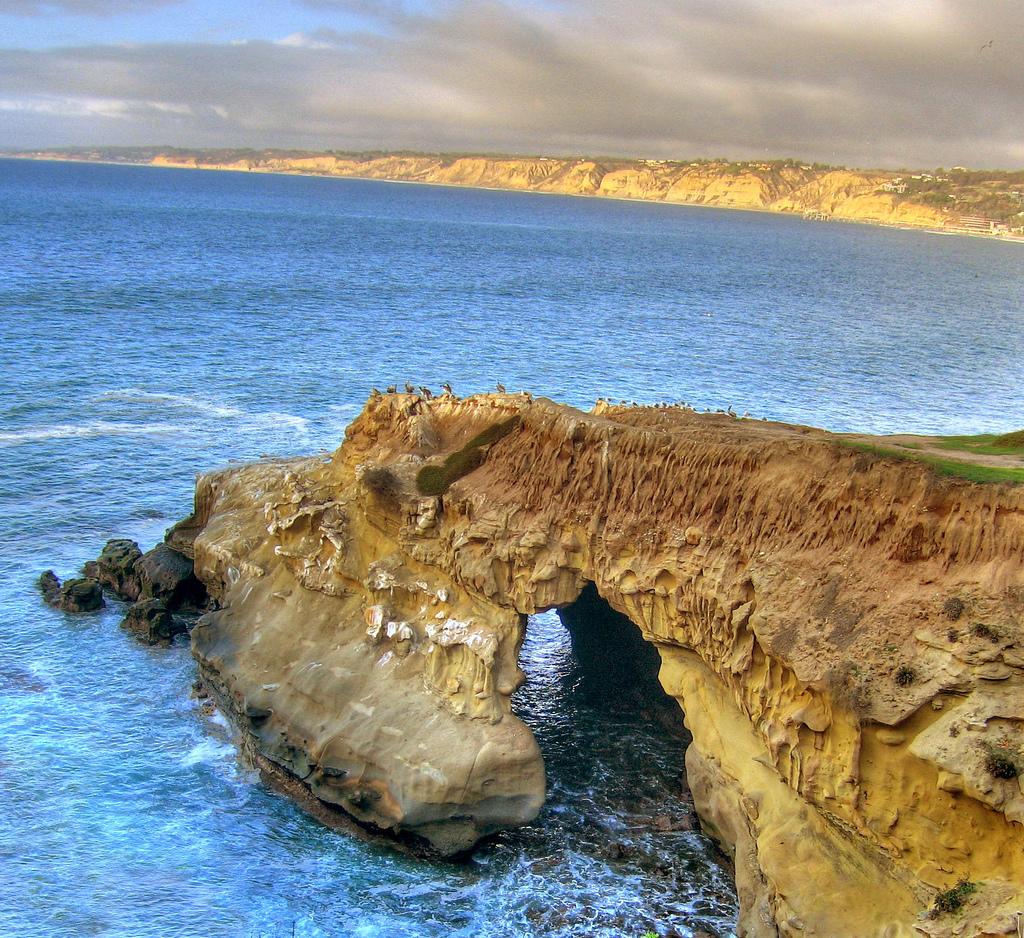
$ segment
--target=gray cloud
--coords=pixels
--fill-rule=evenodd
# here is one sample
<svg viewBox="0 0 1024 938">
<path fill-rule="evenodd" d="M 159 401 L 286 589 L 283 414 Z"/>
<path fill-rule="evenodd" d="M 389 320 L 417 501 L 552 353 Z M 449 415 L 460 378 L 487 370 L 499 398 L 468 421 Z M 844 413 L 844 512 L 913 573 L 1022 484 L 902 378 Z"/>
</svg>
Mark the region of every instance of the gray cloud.
<svg viewBox="0 0 1024 938">
<path fill-rule="evenodd" d="M 795 155 L 860 165 L 1024 165 L 1024 79 L 1024 4 L 1002 0 L 778 0 L 770 5 L 760 0 L 564 0 L 544 6 L 512 6 L 499 0 L 460 0 L 432 16 L 401 14 L 397 4 L 350 0 L 309 0 L 383 9 L 390 18 L 387 34 L 322 30 L 285 37 L 278 43 L 148 45 L 0 52 L 0 102 L 6 147 L 108 142 L 351 148 L 390 148 L 642 155 L 653 157 Z"/>
<path fill-rule="evenodd" d="M 52 14 L 91 16 L 105 16 L 129 13 L 145 13 L 155 8 L 173 5 L 183 2 L 183 0 L 0 0 L 0 15 L 33 16 Z"/>
</svg>

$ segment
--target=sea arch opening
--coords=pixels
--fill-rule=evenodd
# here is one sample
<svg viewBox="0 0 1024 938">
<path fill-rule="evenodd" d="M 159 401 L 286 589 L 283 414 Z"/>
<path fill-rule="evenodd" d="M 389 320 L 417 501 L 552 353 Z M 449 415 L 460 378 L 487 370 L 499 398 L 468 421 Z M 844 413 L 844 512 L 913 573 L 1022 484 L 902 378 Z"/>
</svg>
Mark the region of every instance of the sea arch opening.
<svg viewBox="0 0 1024 938">
<path fill-rule="evenodd" d="M 692 934 L 695 929 L 711 935 L 730 935 L 737 911 L 731 869 L 713 843 L 701 831 L 685 779 L 684 754 L 690 740 L 679 705 L 659 684 L 660 654 L 630 618 L 612 608 L 589 581 L 573 602 L 529 616 L 519 662 L 528 679 L 512 698 L 514 712 L 531 728 L 543 755 L 547 782 L 547 800 L 537 821 L 514 835 L 526 839 L 551 867 L 545 878 L 569 884 L 579 900 L 545 923 L 561 934 L 604 934 L 606 928 L 621 927 L 620 933 Z"/>
</svg>

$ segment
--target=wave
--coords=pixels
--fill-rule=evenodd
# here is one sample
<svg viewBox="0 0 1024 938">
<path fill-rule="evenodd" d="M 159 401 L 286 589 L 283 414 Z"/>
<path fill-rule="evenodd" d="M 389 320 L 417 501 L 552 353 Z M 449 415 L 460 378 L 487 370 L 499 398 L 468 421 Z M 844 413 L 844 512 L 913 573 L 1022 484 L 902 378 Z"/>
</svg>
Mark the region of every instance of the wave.
<svg viewBox="0 0 1024 938">
<path fill-rule="evenodd" d="M 179 764 L 186 768 L 201 765 L 220 764 L 233 761 L 236 756 L 236 748 L 229 743 L 223 742 L 212 739 L 204 739 L 179 758 Z"/>
<path fill-rule="evenodd" d="M 308 433 L 310 420 L 301 416 L 275 411 L 249 411 L 187 395 L 168 392 L 156 392 L 132 387 L 107 391 L 97 395 L 96 400 L 104 401 L 117 401 L 168 406 L 190 410 L 194 413 L 226 419 L 236 419 L 245 424 L 256 427 L 288 427 L 304 434 Z"/>
<path fill-rule="evenodd" d="M 122 436 L 155 435 L 186 432 L 186 428 L 178 424 L 162 423 L 124 423 L 99 420 L 75 424 L 63 424 L 29 427 L 18 430 L 0 430 L 0 445 L 16 445 L 22 443 L 55 439 L 109 436 Z"/>
<path fill-rule="evenodd" d="M 244 412 L 238 408 L 222 405 L 187 395 L 164 392 L 154 392 L 132 387 L 107 391 L 97 395 L 96 400 L 115 400 L 135 403 L 162 404 L 185 408 L 198 412 L 223 417 L 243 416 Z"/>
<path fill-rule="evenodd" d="M 288 426 L 302 433 L 308 433 L 310 422 L 308 418 L 274 411 L 246 414 L 245 419 L 259 425 Z"/>
</svg>

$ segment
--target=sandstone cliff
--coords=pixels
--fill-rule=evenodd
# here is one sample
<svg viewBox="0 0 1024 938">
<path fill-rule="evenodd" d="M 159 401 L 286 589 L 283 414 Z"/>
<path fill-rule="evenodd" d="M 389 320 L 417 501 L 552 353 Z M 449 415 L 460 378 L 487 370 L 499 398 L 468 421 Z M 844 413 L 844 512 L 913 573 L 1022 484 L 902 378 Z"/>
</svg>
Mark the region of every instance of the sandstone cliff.
<svg viewBox="0 0 1024 938">
<path fill-rule="evenodd" d="M 922 465 L 880 459 L 841 447 L 825 432 L 668 408 L 596 408 L 590 414 L 518 394 L 433 399 L 390 393 L 372 397 L 332 457 L 237 466 L 199 478 L 195 515 L 169 533 L 170 545 L 195 557 L 195 571 L 221 605 L 194 629 L 192 640 L 203 678 L 234 715 L 256 757 L 319 810 L 427 841 L 442 852 L 457 852 L 498 827 L 530 822 L 545 795 L 542 759 L 529 730 L 511 713 L 510 696 L 523 679 L 516 660 L 529 613 L 573 604 L 589 583 L 613 609 L 626 615 L 661 655 L 660 678 L 694 737 L 685 761 L 701 822 L 735 859 L 742 936 L 1011 935 L 1024 900 L 1024 791 L 1018 774 L 1024 740 L 1024 489 L 936 478 Z M 964 908 L 927 915 L 938 894 L 963 880 Z"/>
<path fill-rule="evenodd" d="M 224 161 L 168 154 L 152 158 L 153 165 L 260 172 L 311 174 L 618 198 L 804 214 L 809 212 L 842 220 L 940 229 L 957 223 L 958 217 L 935 207 L 901 199 L 881 188 L 896 174 L 765 163 L 730 164 L 722 162 L 681 163 L 660 161 L 597 161 L 582 159 L 462 157 L 449 160 L 439 156 L 384 156 L 366 160 L 326 154 L 306 157 L 274 156 Z"/>
</svg>

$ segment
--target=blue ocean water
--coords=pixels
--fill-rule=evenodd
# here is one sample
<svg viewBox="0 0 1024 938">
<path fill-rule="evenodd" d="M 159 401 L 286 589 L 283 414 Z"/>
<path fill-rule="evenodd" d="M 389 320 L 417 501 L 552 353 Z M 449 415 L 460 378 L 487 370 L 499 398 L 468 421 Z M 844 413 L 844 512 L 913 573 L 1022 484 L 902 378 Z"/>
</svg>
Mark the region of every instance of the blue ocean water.
<svg viewBox="0 0 1024 938">
<path fill-rule="evenodd" d="M 943 432 L 1003 431 L 1024 426 L 1024 252 L 1019 245 L 739 212 L 369 182 L 0 160 L 0 813 L 0 933 L 7 935 L 214 936 L 537 936 L 729 933 L 735 905 L 728 874 L 700 834 L 638 832 L 636 813 L 675 813 L 680 755 L 658 731 L 579 696 L 579 675 L 557 619 L 533 620 L 523 662 L 532 679 L 516 703 L 545 748 L 552 797 L 537 825 L 499 838 L 464 866 L 424 864 L 330 833 L 263 788 L 236 756 L 227 726 L 202 714 L 187 693 L 195 673 L 186 647 L 142 648 L 118 629 L 119 608 L 75 619 L 42 606 L 32 582 L 44 567 L 69 576 L 111 536 L 132 536 L 148 547 L 189 507 L 194 473 L 239 459 L 333 449 L 373 385 L 452 383 L 459 394 L 489 389 L 498 381 L 587 408 L 598 395 L 639 401 L 678 400 L 844 430 Z M 629 840 L 627 857 L 606 849 L 616 839 Z"/>
</svg>

